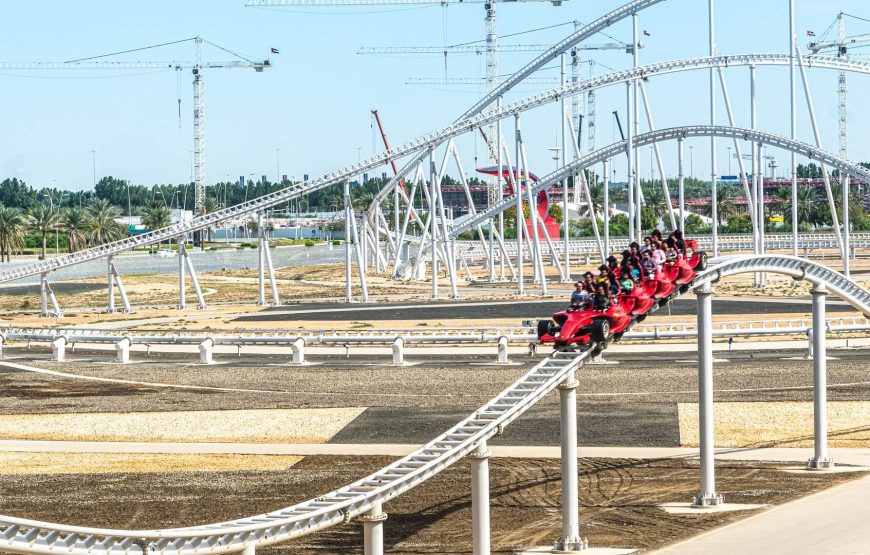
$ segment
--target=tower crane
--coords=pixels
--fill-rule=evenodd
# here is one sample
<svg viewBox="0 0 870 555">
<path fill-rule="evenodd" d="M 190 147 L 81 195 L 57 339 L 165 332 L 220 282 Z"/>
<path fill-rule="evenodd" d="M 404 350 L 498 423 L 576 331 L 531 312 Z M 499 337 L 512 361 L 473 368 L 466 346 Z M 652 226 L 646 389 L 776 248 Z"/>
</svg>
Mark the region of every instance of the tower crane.
<svg viewBox="0 0 870 555">
<path fill-rule="evenodd" d="M 484 5 L 485 13 L 485 29 L 484 50 L 486 57 L 486 67 L 485 80 L 487 93 L 493 91 L 498 85 L 498 43 L 496 9 L 495 4 L 502 2 L 521 3 L 547 2 L 555 6 L 561 6 L 564 0 L 248 0 L 246 6 L 258 7 L 327 6 L 333 6 L 406 5 L 437 5 L 464 4 L 475 3 Z M 497 179 L 490 182 L 489 193 L 490 198 L 494 197 Z M 486 134 L 490 137 L 495 137 L 495 124 L 489 124 Z M 494 150 L 490 149 L 490 163 L 495 165 L 496 161 L 493 157 Z"/>
<path fill-rule="evenodd" d="M 808 48 L 812 55 L 836 53 L 839 59 L 844 60 L 848 59 L 848 50 L 852 47 L 870 42 L 870 34 L 864 34 L 847 37 L 845 33 L 845 24 L 844 17 L 850 17 L 848 13 L 840 12 L 834 22 L 828 28 L 820 39 L 809 43 Z M 839 141 L 839 153 L 841 157 L 848 158 L 847 117 L 847 89 L 845 72 L 840 72 L 838 78 L 838 119 Z M 835 25 L 837 26 L 837 40 L 826 40 Z"/>
<path fill-rule="evenodd" d="M 204 143 L 205 131 L 203 77 L 203 69 L 253 69 L 258 73 L 271 66 L 269 59 L 259 62 L 240 60 L 221 62 L 202 62 L 202 37 L 193 37 L 196 48 L 196 57 L 194 62 L 102 61 L 92 61 L 92 58 L 67 62 L 0 62 L 0 70 L 86 70 L 173 69 L 178 70 L 191 69 L 193 77 L 193 140 L 195 207 L 194 212 L 197 217 L 204 214 L 205 184 L 205 147 Z"/>
</svg>

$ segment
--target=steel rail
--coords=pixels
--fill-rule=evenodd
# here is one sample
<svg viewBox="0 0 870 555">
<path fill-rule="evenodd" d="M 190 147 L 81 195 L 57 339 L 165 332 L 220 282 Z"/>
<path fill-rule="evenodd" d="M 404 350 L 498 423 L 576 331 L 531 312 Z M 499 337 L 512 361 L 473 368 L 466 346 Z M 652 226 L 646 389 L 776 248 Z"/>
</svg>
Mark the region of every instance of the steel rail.
<svg viewBox="0 0 870 555">
<path fill-rule="evenodd" d="M 554 352 L 472 415 L 413 453 L 362 479 L 325 495 L 279 510 L 242 519 L 193 527 L 156 530 L 121 530 L 93 528 L 43 522 L 0 515 L 0 549 L 16 553 L 38 553 L 47 555 L 61 552 L 76 555 L 99 553 L 123 554 L 156 553 L 171 555 L 183 553 L 207 554 L 237 552 L 253 546 L 268 545 L 308 534 L 343 523 L 417 486 L 472 452 L 479 443 L 499 433 L 509 424 L 555 388 L 591 356 L 592 348 L 576 353 Z M 830 269 L 806 260 L 785 256 L 726 257 L 712 260 L 710 269 L 701 273 L 690 286 L 699 287 L 727 275 L 765 271 L 825 284 L 833 294 L 866 313 L 870 311 L 870 292 Z"/>
<path fill-rule="evenodd" d="M 841 158 L 834 154 L 808 144 L 792 140 L 780 135 L 750 129 L 726 126 L 696 125 L 661 129 L 636 136 L 632 142 L 639 147 L 666 141 L 694 137 L 720 137 L 757 142 L 795 153 L 837 169 L 848 175 L 856 175 L 870 183 L 870 170 Z M 532 195 L 540 192 L 588 167 L 625 152 L 627 141 L 620 141 L 587 154 L 549 174 L 530 186 Z M 456 237 L 460 234 L 486 222 L 498 214 L 506 210 L 516 203 L 515 195 L 511 195 L 487 210 L 465 220 L 460 224 L 454 226 L 451 232 L 451 237 Z"/>
<path fill-rule="evenodd" d="M 654 64 L 585 80 L 539 93 L 494 111 L 460 120 L 443 129 L 424 135 L 364 160 L 325 174 L 321 177 L 285 188 L 246 202 L 158 230 L 48 260 L 41 261 L 0 272 L 0 283 L 44 273 L 112 255 L 138 247 L 146 246 L 178 237 L 281 204 L 287 201 L 319 190 L 390 162 L 438 145 L 451 138 L 477 129 L 501 118 L 538 107 L 591 89 L 627 81 L 641 77 L 687 70 L 723 66 L 750 65 L 787 65 L 787 56 L 780 54 L 745 54 L 738 55 L 692 58 Z M 807 66 L 864 73 L 870 73 L 870 63 L 846 62 L 833 58 L 816 57 Z M 391 189 L 387 186 L 378 193 L 376 201 L 382 201 Z"/>
<path fill-rule="evenodd" d="M 604 74 L 540 92 L 500 108 L 478 115 L 460 120 L 438 132 L 441 136 L 433 141 L 427 141 L 420 148 L 434 148 L 443 142 L 458 135 L 487 125 L 500 119 L 554 102 L 560 101 L 564 97 L 568 97 L 595 89 L 628 82 L 638 79 L 679 72 L 711 68 L 766 65 L 775 66 L 789 66 L 789 55 L 776 53 L 761 53 L 759 54 L 739 54 L 695 57 L 666 61 Z M 807 59 L 807 67 L 868 74 L 870 70 L 870 63 L 845 61 L 828 57 L 813 57 L 811 64 Z M 380 190 L 372 204 L 381 203 L 392 189 L 391 185 Z M 410 162 L 398 175 L 403 176 L 409 166 L 414 164 Z M 405 145 L 390 150 L 394 152 Z"/>
</svg>

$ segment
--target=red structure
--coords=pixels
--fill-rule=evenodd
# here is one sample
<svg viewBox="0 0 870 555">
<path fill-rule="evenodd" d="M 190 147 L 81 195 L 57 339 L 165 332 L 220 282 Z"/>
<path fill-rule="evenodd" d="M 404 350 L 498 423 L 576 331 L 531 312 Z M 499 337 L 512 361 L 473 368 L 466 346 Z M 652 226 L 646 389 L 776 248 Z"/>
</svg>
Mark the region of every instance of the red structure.
<svg viewBox="0 0 870 555">
<path fill-rule="evenodd" d="M 539 216 L 543 222 L 547 235 L 551 239 L 560 239 L 560 224 L 553 217 L 549 215 L 549 205 L 550 207 L 549 195 L 547 191 L 542 191 L 538 193 L 537 206 L 537 211 Z M 476 169 L 480 173 L 499 177 L 500 183 L 503 178 L 507 184 L 508 194 L 513 195 L 514 193 L 512 183 L 517 182 L 521 183 L 525 181 L 525 176 L 514 167 L 504 165 L 500 168 L 496 166 L 492 166 Z M 533 238 L 532 219 L 531 217 L 525 220 L 527 236 Z M 529 171 L 528 179 L 533 183 L 538 181 L 538 178 Z M 538 231 L 539 238 L 543 234 L 539 226 Z M 511 175 L 513 179 L 506 179 Z"/>
</svg>

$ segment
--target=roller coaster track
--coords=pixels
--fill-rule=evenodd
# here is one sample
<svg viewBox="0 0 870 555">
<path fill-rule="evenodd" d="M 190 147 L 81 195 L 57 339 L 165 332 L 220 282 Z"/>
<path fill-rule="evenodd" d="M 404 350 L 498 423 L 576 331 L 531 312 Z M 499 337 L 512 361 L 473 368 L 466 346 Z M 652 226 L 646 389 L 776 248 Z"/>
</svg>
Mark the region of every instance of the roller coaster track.
<svg viewBox="0 0 870 555">
<path fill-rule="evenodd" d="M 306 195 L 406 156 L 436 147 L 451 138 L 477 129 L 506 116 L 533 109 L 581 92 L 638 78 L 694 69 L 743 65 L 788 65 L 788 56 L 780 54 L 742 54 L 723 56 L 690 58 L 654 64 L 609 74 L 539 93 L 497 110 L 459 120 L 446 128 L 425 135 L 367 159 L 328 173 L 316 179 L 290 186 L 250 201 L 165 228 L 52 259 L 26 265 L 0 272 L 0 283 L 40 274 L 109 256 L 132 249 L 187 236 L 191 232 L 216 226 L 223 222 L 235 219 L 282 204 L 291 199 Z M 831 58 L 814 57 L 807 60 L 807 66 L 870 74 L 870 63 L 846 62 Z M 388 187 L 378 193 L 378 202 L 390 192 Z M 651 0 L 632 4 L 651 5 L 658 2 Z"/>
<path fill-rule="evenodd" d="M 207 554 L 237 552 L 249 547 L 269 545 L 309 534 L 347 522 L 419 485 L 473 452 L 478 444 L 500 433 L 512 422 L 554 389 L 589 359 L 594 349 L 607 345 L 592 345 L 576 352 L 553 352 L 519 379 L 467 418 L 411 454 L 366 477 L 319 497 L 279 510 L 236 520 L 192 527 L 155 530 L 120 530 L 82 527 L 36 521 L 0 515 L 0 550 L 17 553 L 92 555 L 96 553 L 126 554 L 155 553 L 171 555 L 183 553 Z M 866 314 L 870 313 L 870 292 L 831 269 L 807 260 L 785 256 L 763 255 L 728 257 L 711 260 L 709 269 L 699 274 L 690 287 L 698 287 L 732 274 L 758 272 L 778 273 L 826 286 L 830 292 Z"/>
<path fill-rule="evenodd" d="M 841 158 L 837 155 L 805 143 L 797 142 L 780 135 L 749 129 L 724 126 L 696 125 L 662 129 L 638 135 L 634 140 L 634 146 L 640 147 L 665 141 L 697 137 L 721 137 L 756 142 L 790 151 L 839 170 L 845 174 L 855 175 L 870 182 L 870 170 Z M 532 195 L 540 192 L 590 166 L 626 152 L 627 141 L 620 141 L 583 156 L 542 178 L 531 186 Z M 487 221 L 516 204 L 516 196 L 510 196 L 485 211 L 474 216 L 453 227 L 451 234 L 454 237 Z"/>
</svg>

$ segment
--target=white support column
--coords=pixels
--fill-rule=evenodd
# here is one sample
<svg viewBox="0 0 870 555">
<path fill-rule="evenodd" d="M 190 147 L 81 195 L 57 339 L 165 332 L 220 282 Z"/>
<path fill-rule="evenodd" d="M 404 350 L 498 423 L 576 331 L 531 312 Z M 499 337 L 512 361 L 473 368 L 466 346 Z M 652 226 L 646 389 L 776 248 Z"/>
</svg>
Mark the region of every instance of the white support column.
<svg viewBox="0 0 870 555">
<path fill-rule="evenodd" d="M 753 234 L 754 245 L 753 250 L 756 255 L 761 254 L 761 246 L 764 224 L 762 211 L 758 208 L 764 203 L 764 191 L 760 185 L 762 178 L 759 174 L 763 173 L 764 164 L 759 155 L 758 143 L 752 143 L 751 147 L 752 183 L 755 203 L 750 208 L 756 215 L 754 219 Z M 750 104 L 751 128 L 755 131 L 757 123 L 756 80 L 756 66 L 753 64 L 749 66 L 750 72 Z M 761 273 L 755 272 L 754 277 L 754 287 L 761 287 Z"/>
<path fill-rule="evenodd" d="M 184 245 L 184 240 L 180 237 L 177 239 L 178 251 L 177 255 L 178 257 L 178 266 L 179 288 L 179 300 L 178 309 L 186 309 L 186 287 Z"/>
<path fill-rule="evenodd" d="M 701 487 L 700 493 L 694 497 L 692 505 L 696 507 L 720 506 L 723 502 L 722 496 L 715 492 L 714 442 L 713 399 L 712 302 L 712 290 L 708 283 L 695 290 L 697 301 L 697 322 L 699 414 L 700 460 Z"/>
<path fill-rule="evenodd" d="M 383 523 L 387 518 L 387 514 L 383 512 L 381 504 L 378 503 L 364 515 L 358 518 L 364 524 L 364 555 L 383 555 Z"/>
<path fill-rule="evenodd" d="M 305 341 L 302 337 L 298 337 L 291 343 L 291 347 L 292 355 L 291 360 L 293 364 L 305 364 Z"/>
<path fill-rule="evenodd" d="M 183 243 L 179 245 L 179 247 L 183 262 L 185 264 L 190 275 L 192 284 L 193 284 L 198 303 L 197 308 L 201 310 L 206 309 L 206 304 L 204 298 L 192 260 Z"/>
<path fill-rule="evenodd" d="M 107 301 L 108 299 L 107 313 L 115 313 L 114 286 L 115 285 L 113 271 L 113 258 L 111 255 L 107 257 Z"/>
<path fill-rule="evenodd" d="M 683 138 L 679 137 L 677 142 L 678 164 L 678 199 L 679 221 L 679 229 L 685 233 L 685 186 L 684 161 Z"/>
<path fill-rule="evenodd" d="M 610 175 L 609 176 L 610 167 L 608 159 L 603 161 L 603 201 L 604 205 L 603 209 L 604 245 L 604 252 L 605 258 L 610 256 L 610 208 L 609 197 Z"/>
<path fill-rule="evenodd" d="M 45 272 L 40 274 L 40 317 L 49 317 L 48 304 L 48 291 L 49 287 L 48 282 L 48 276 L 47 272 Z"/>
<path fill-rule="evenodd" d="M 111 267 L 111 271 L 113 274 L 115 282 L 118 288 L 122 303 L 124 306 L 123 312 L 128 313 L 132 312 L 132 308 L 123 283 L 121 276 L 116 267 L 112 263 Z"/>
<path fill-rule="evenodd" d="M 473 555 L 490 555 L 490 507 L 489 484 L 489 471 L 488 460 L 491 454 L 484 440 L 478 444 L 473 452 L 469 455 L 471 470 L 472 533 Z"/>
<path fill-rule="evenodd" d="M 562 180 L 563 198 L 563 223 L 564 245 L 564 264 L 563 281 L 571 282 L 570 259 L 570 216 L 568 202 L 568 179 L 567 177 Z M 570 129 L 570 125 L 566 125 L 567 100 L 564 96 L 561 101 L 561 109 L 562 113 L 561 122 L 561 167 L 564 168 L 567 164 L 567 150 L 568 146 L 567 137 L 567 133 Z M 567 53 L 563 53 L 561 57 L 561 84 L 564 88 L 567 84 L 566 75 L 566 69 Z M 597 223 L 594 219 L 594 214 L 590 214 L 593 226 L 597 227 Z M 574 183 L 574 187 L 577 188 L 577 183 Z"/>
<path fill-rule="evenodd" d="M 710 137 L 711 147 L 710 153 L 711 157 L 711 202 L 713 257 L 719 256 L 718 233 L 718 190 L 716 160 L 716 137 Z M 716 56 L 714 0 L 708 0 L 708 12 L 709 56 Z M 716 125 L 715 73 L 715 69 L 712 66 L 709 70 L 709 98 L 710 120 L 710 125 Z"/>
<path fill-rule="evenodd" d="M 516 230 L 517 252 L 517 268 L 518 272 L 517 277 L 517 295 L 524 295 L 524 286 L 523 237 L 525 229 L 525 219 L 523 214 L 522 203 L 521 179 L 519 173 L 520 157 L 521 127 L 520 114 L 516 113 L 514 117 L 515 123 L 515 167 L 507 169 L 512 177 L 513 187 L 516 203 Z"/>
<path fill-rule="evenodd" d="M 124 364 L 129 363 L 130 357 L 130 348 L 133 340 L 129 337 L 125 337 L 119 341 L 115 344 L 116 352 L 116 362 Z"/>
<path fill-rule="evenodd" d="M 793 141 L 797 140 L 796 92 L 795 89 L 795 43 L 796 39 L 795 30 L 795 4 L 794 0 L 789 0 L 789 52 L 790 74 L 789 86 L 790 90 L 790 112 L 791 132 L 790 137 Z M 796 153 L 792 151 L 790 154 L 791 170 L 791 200 L 792 228 L 792 255 L 798 257 L 798 229 L 797 190 Z"/>
<path fill-rule="evenodd" d="M 345 224 L 344 228 L 345 264 L 345 300 L 348 304 L 353 301 L 351 278 L 352 267 L 351 254 L 351 224 L 352 212 L 350 202 L 350 196 L 349 181 L 345 179 L 343 187 L 343 196 Z"/>
<path fill-rule="evenodd" d="M 635 219 L 634 215 L 635 209 L 634 178 L 634 159 L 633 155 L 634 147 L 634 135 L 632 122 L 633 116 L 632 83 L 627 81 L 626 86 L 626 96 L 628 119 L 626 123 L 627 133 L 627 144 L 626 148 L 627 160 L 627 176 L 628 224 L 629 242 L 636 240 L 634 224 L 635 224 Z"/>
<path fill-rule="evenodd" d="M 642 224 L 642 193 L 640 163 L 640 149 L 635 144 L 631 153 L 634 163 L 635 183 L 635 226 L 636 236 L 635 240 L 640 243 L 643 235 Z M 632 121 L 628 122 L 628 126 L 632 126 L 635 138 L 640 135 L 639 95 L 638 78 L 632 81 L 632 112 L 633 116 Z M 638 16 L 636 12 L 632 15 L 633 37 L 633 46 L 632 50 L 633 58 L 633 68 L 639 67 L 639 47 L 640 41 L 638 27 Z"/>
<path fill-rule="evenodd" d="M 430 168 L 429 177 L 429 184 L 430 188 L 429 199 L 429 222 L 431 249 L 432 299 L 438 299 L 438 243 L 437 238 L 438 234 L 436 218 L 437 210 L 437 195 L 436 186 L 437 176 L 433 156 L 433 152 L 430 148 L 429 155 L 429 164 Z"/>
<path fill-rule="evenodd" d="M 764 143 L 757 143 L 758 149 L 758 187 L 759 191 L 758 198 L 758 206 L 759 216 L 756 221 L 759 222 L 759 254 L 764 254 L 766 250 L 765 241 L 765 224 L 766 218 L 765 214 L 764 193 Z M 764 287 L 766 284 L 766 273 L 762 272 L 759 275 L 759 287 Z"/>
<path fill-rule="evenodd" d="M 246 545 L 245 546 L 242 552 L 241 551 L 242 555 L 255 555 L 256 553 L 256 549 L 255 544 L 251 543 Z"/>
<path fill-rule="evenodd" d="M 834 464 L 828 453 L 827 422 L 827 392 L 826 375 L 827 367 L 826 338 L 826 309 L 825 305 L 827 290 L 823 284 L 817 284 L 811 291 L 812 296 L 813 344 L 813 390 L 814 412 L 814 456 L 807 463 L 807 469 L 828 469 L 833 468 Z"/>
<path fill-rule="evenodd" d="M 844 268 L 844 273 L 847 277 L 851 277 L 850 268 L 850 258 L 853 256 L 850 250 L 850 224 L 849 207 L 850 199 L 849 200 L 850 178 L 847 174 L 841 177 L 842 189 L 842 214 L 843 244 L 846 254 Z"/>
<path fill-rule="evenodd" d="M 0 359 L 4 358 L 3 350 L 6 339 L 6 335 L 2 333 L 0 333 Z"/>
<path fill-rule="evenodd" d="M 393 364 L 403 365 L 405 361 L 404 358 L 404 346 L 405 342 L 402 337 L 396 337 L 392 345 L 392 360 Z"/>
<path fill-rule="evenodd" d="M 509 343 L 508 338 L 504 336 L 500 336 L 498 339 L 498 355 L 497 362 L 501 364 L 506 364 L 510 363 L 508 348 Z"/>
<path fill-rule="evenodd" d="M 265 256 L 264 252 L 265 246 L 265 229 L 263 211 L 257 212 L 258 253 L 258 293 L 257 306 L 263 306 L 266 304 L 265 297 Z"/>
<path fill-rule="evenodd" d="M 55 339 L 51 342 L 52 348 L 52 360 L 54 361 L 61 362 L 65 361 L 65 356 L 66 346 L 68 341 L 66 336 L 60 336 Z"/>
<path fill-rule="evenodd" d="M 264 251 L 266 264 L 266 268 L 268 272 L 273 306 L 280 306 L 280 299 L 277 286 L 277 279 L 272 261 L 271 253 L 269 247 L 268 241 L 266 241 Z"/>
<path fill-rule="evenodd" d="M 202 341 L 199 345 L 199 350 L 200 356 L 199 361 L 203 364 L 213 364 L 213 354 L 214 340 L 209 337 Z"/>
<path fill-rule="evenodd" d="M 579 535 L 579 512 L 578 473 L 576 389 L 578 385 L 573 370 L 559 386 L 560 408 L 561 464 L 562 490 L 562 534 L 555 546 L 555 550 L 568 552 L 581 551 L 586 547 L 585 542 Z"/>
</svg>

